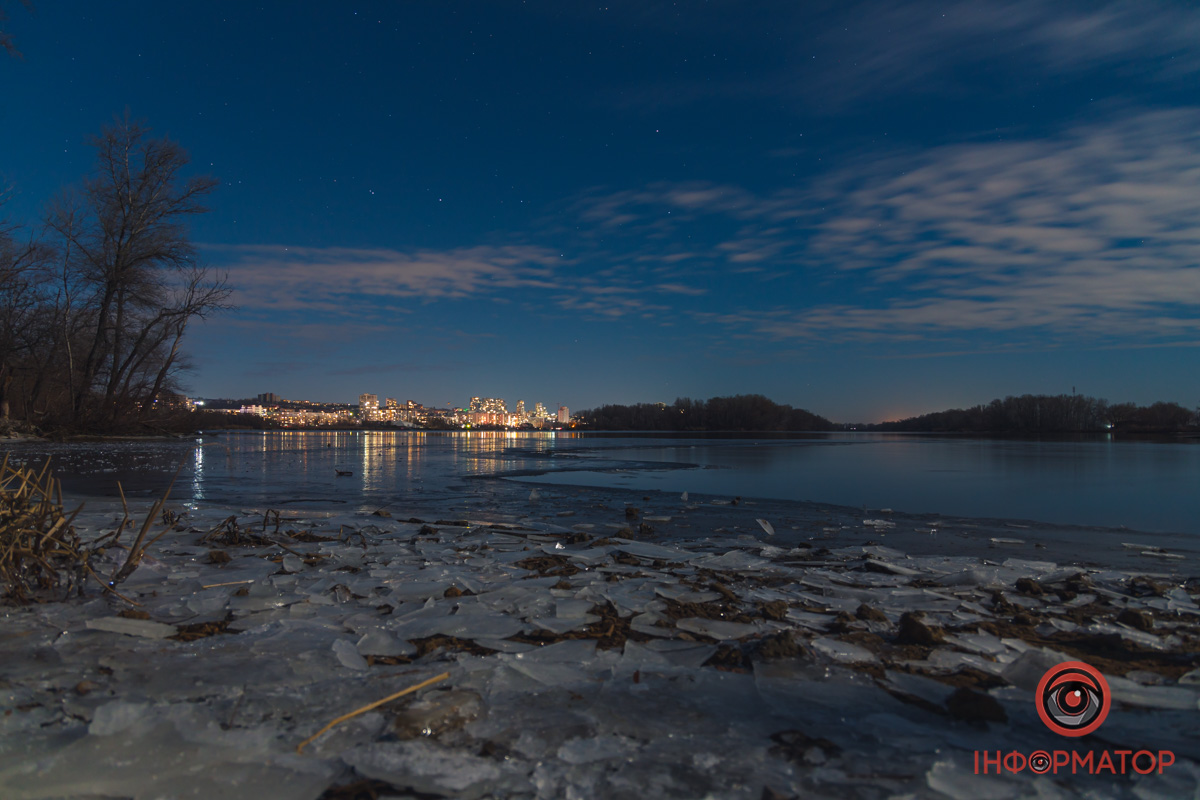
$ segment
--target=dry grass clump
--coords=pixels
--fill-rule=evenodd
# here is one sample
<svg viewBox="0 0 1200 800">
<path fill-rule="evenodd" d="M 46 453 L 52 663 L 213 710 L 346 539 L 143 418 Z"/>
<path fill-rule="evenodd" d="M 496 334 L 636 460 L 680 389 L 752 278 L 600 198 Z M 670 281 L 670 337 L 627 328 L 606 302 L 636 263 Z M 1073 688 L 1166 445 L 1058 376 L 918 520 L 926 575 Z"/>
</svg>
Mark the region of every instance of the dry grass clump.
<svg viewBox="0 0 1200 800">
<path fill-rule="evenodd" d="M 132 521 L 126 504 L 124 518 L 116 530 L 84 545 L 72 525 L 83 504 L 68 515 L 64 510 L 60 482 L 49 474 L 49 460 L 39 472 L 22 466 L 9 466 L 7 454 L 0 466 L 0 598 L 21 603 L 69 598 L 73 591 L 82 597 L 84 585 L 89 577 L 105 590 L 131 603 L 113 588 L 136 569 L 147 548 L 167 531 L 147 541 L 151 526 L 165 504 L 171 488 L 155 504 L 145 519 L 125 559 L 110 579 L 104 580 L 93 571 L 92 559 L 117 543 L 123 531 Z"/>
<path fill-rule="evenodd" d="M 68 516 L 63 509 L 60 483 L 49 475 L 48 462 L 38 474 L 27 468 L 9 466 L 7 454 L 0 468 L 0 581 L 3 585 L 3 596 L 22 603 L 34 598 L 42 598 L 62 590 L 64 598 L 81 586 L 89 570 L 89 551 L 83 548 L 71 524 L 83 505 Z"/>
</svg>

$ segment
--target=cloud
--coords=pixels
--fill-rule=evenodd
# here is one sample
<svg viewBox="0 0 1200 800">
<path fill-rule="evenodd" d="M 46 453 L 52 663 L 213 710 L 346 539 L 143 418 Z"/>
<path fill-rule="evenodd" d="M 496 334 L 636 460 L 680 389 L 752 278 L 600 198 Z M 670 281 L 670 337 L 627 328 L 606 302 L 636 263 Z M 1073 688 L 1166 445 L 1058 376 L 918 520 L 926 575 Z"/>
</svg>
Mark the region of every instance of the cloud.
<svg viewBox="0 0 1200 800">
<path fill-rule="evenodd" d="M 707 294 L 707 289 L 699 286 L 666 283 L 656 285 L 655 288 L 660 291 L 671 294 L 678 294 L 692 296 L 699 296 Z"/>
<path fill-rule="evenodd" d="M 709 257 L 689 260 L 693 286 L 739 272 L 748 280 L 779 279 L 782 270 L 795 302 L 782 306 L 780 289 L 762 289 L 739 309 L 696 311 L 696 318 L 775 339 L 914 341 L 988 333 L 1035 339 L 1067 337 L 1101 342 L 1122 336 L 1163 343 L 1200 334 L 1200 112 L 1182 110 L 1133 114 L 1121 122 L 1080 126 L 1044 139 L 951 145 L 919 152 L 861 159 L 805 185 L 758 195 L 735 186 L 659 184 L 595 199 L 606 214 L 662 223 L 670 209 L 672 237 L 690 237 L 692 247 L 722 219 L 737 232 L 732 236 L 710 235 Z M 638 237 L 637 222 L 630 224 L 630 237 Z"/>
<path fill-rule="evenodd" d="M 230 283 L 236 287 L 236 303 L 247 313 L 241 324 L 274 332 L 267 335 L 292 339 L 305 337 L 322 342 L 386 333 L 397 325 L 396 314 L 412 314 L 415 305 L 478 299 L 510 304 L 518 296 L 541 292 L 547 302 L 531 305 L 541 314 L 565 313 L 595 320 L 612 320 L 632 316 L 656 320 L 672 308 L 654 298 L 704 295 L 707 290 L 677 280 L 675 264 L 690 257 L 687 253 L 664 256 L 658 266 L 633 268 L 611 263 L 608 255 L 583 244 L 582 249 L 592 261 L 581 264 L 563 256 L 563 250 L 533 245 L 481 246 L 443 251 L 410 251 L 376 248 L 317 248 L 276 245 L 233 246 L 205 245 L 210 261 L 230 272 Z M 284 330 L 276 326 L 281 314 L 292 320 Z M 678 192 L 682 202 L 688 202 L 687 192 Z M 604 269 L 595 269 L 595 262 L 608 263 Z"/>
<path fill-rule="evenodd" d="M 840 113 L 868 101 L 935 93 L 966 94 L 984 87 L 991 93 L 1002 89 L 992 77 L 1001 70 L 1008 85 L 1023 85 L 1025 80 L 1072 79 L 1092 70 L 1106 70 L 1106 79 L 1129 78 L 1148 85 L 1191 79 L 1200 71 L 1200 9 L 1195 4 L 1124 0 L 1097 3 L 1091 0 L 963 0 L 955 3 L 912 0 L 877 0 L 867 3 L 792 4 L 791 14 L 746 15 L 741 5 L 731 4 L 696 14 L 709 22 L 707 30 L 721 30 L 720 48 L 736 47 L 757 54 L 766 42 L 779 42 L 766 50 L 770 58 L 747 58 L 760 66 L 744 76 L 733 77 L 701 71 L 688 78 L 673 77 L 637 86 L 623 86 L 610 102 L 648 108 L 753 98 L 770 98 L 796 102 L 807 113 Z M 778 147 L 768 154 L 785 158 L 801 154 L 795 147 Z M 711 35 L 693 30 L 695 37 Z"/>
<path fill-rule="evenodd" d="M 1076 129 L 1049 140 L 944 147 L 917 158 L 891 159 L 833 177 L 818 191 L 833 216 L 809 239 L 808 256 L 834 270 L 863 272 L 874 284 L 888 284 L 894 299 L 880 307 L 865 309 L 829 307 L 800 314 L 788 324 L 797 335 L 827 327 L 883 332 L 895 325 L 906 331 L 1042 329 L 1086 335 L 1167 335 L 1200 327 L 1200 138 L 1195 111 L 1149 113 L 1122 123 Z M 787 333 L 788 326 L 775 325 L 776 334 Z"/>
<path fill-rule="evenodd" d="M 452 371 L 467 366 L 466 362 L 460 362 L 439 360 L 430 362 L 420 362 L 410 361 L 381 364 L 371 363 L 329 371 L 329 375 L 343 376 L 382 375 L 398 373 L 419 373 L 423 374 L 431 372 Z"/>
<path fill-rule="evenodd" d="M 941 90 L 969 79 L 970 67 L 1003 59 L 1008 74 L 1037 73 L 1074 74 L 1101 67 L 1160 80 L 1193 75 L 1200 70 L 1200 53 L 1194 43 L 1200 40 L 1200 11 L 1194 6 L 1138 2 L 1047 2 L 1043 0 L 971 0 L 948 4 L 900 2 L 873 5 L 870 14 L 855 14 L 854 24 L 827 26 L 812 42 L 818 58 L 836 57 L 840 68 L 824 73 L 825 81 L 794 84 L 801 93 L 818 94 L 824 103 L 844 103 L 861 97 L 905 90 Z"/>
<path fill-rule="evenodd" d="M 231 283 L 237 287 L 236 301 L 244 308 L 262 311 L 305 311 L 357 317 L 367 311 L 366 300 L 388 301 L 388 313 L 405 310 L 398 300 L 453 300 L 517 289 L 560 289 L 559 269 L 563 261 L 558 252 L 535 246 L 475 247 L 441 251 L 406 252 L 390 249 L 288 247 L 280 245 L 254 245 L 250 246 L 207 246 L 216 265 L 230 269 Z"/>
</svg>

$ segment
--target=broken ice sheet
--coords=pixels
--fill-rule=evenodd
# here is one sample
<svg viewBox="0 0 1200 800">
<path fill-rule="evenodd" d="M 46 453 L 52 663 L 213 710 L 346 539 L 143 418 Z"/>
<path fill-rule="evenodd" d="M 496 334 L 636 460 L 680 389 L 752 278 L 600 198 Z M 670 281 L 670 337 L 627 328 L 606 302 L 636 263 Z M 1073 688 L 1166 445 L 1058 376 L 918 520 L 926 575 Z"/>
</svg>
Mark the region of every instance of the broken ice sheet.
<svg viewBox="0 0 1200 800">
<path fill-rule="evenodd" d="M 762 629 L 758 625 L 693 617 L 676 620 L 676 627 L 684 631 L 710 637 L 717 640 L 736 640 L 758 632 Z"/>
<path fill-rule="evenodd" d="M 558 749 L 557 756 L 567 764 L 582 764 L 597 761 L 631 757 L 639 747 L 639 743 L 632 739 L 616 735 L 608 735 L 585 738 L 577 738 L 569 740 Z"/>
<path fill-rule="evenodd" d="M 813 650 L 834 660 L 845 663 L 870 663 L 877 662 L 878 658 L 870 651 L 858 645 L 829 638 L 818 638 L 810 642 Z"/>
<path fill-rule="evenodd" d="M 272 736 L 240 735 L 216 731 L 204 708 L 183 704 L 177 707 L 149 707 L 113 735 L 87 735 L 37 757 L 0 769 L 0 794 L 7 800 L 38 800 L 68 797 L 122 797 L 145 800 L 167 797 L 218 797 L 233 800 L 288 800 L 299 797 L 315 797 L 334 779 L 335 767 L 325 762 L 272 751 Z"/>
<path fill-rule="evenodd" d="M 1116 676 L 1106 676 L 1115 701 L 1144 708 L 1186 710 L 1200 710 L 1200 693 L 1186 686 L 1143 686 L 1131 680 Z"/>
<path fill-rule="evenodd" d="M 382 630 L 367 630 L 356 643 L 357 652 L 363 656 L 380 656 L 384 657 L 401 656 L 409 656 L 417 654 L 417 648 L 407 641 L 402 640 Z"/>
<path fill-rule="evenodd" d="M 631 555 L 646 558 L 673 561 L 683 561 L 688 559 L 692 554 L 685 550 L 657 545 L 645 542 L 638 542 L 622 539 L 616 548 Z"/>
<path fill-rule="evenodd" d="M 640 645 L 631 641 L 627 641 L 625 647 L 625 655 L 629 655 L 631 645 L 635 652 L 646 651 L 653 653 L 674 666 L 686 668 L 698 668 L 710 658 L 718 649 L 716 645 L 705 644 L 685 641 L 665 640 L 651 640 Z"/>
<path fill-rule="evenodd" d="M 556 634 L 564 634 L 600 619 L 592 614 L 577 618 L 539 617 L 531 617 L 528 621 L 530 627 Z"/>
<path fill-rule="evenodd" d="M 716 570 L 752 571 L 759 571 L 765 567 L 772 566 L 772 562 L 739 550 L 727 551 L 721 556 L 709 555 L 689 558 L 689 563 L 701 568 Z"/>
<path fill-rule="evenodd" d="M 595 640 L 579 639 L 577 640 L 566 640 L 541 647 L 532 652 L 519 654 L 511 658 L 524 662 L 559 663 L 583 663 L 596 656 L 597 644 Z"/>
<path fill-rule="evenodd" d="M 571 619 L 576 620 L 582 620 L 591 609 L 593 604 L 589 600 L 573 599 L 565 599 L 559 598 L 556 603 L 556 611 L 555 616 L 560 619 L 565 620 Z"/>
<path fill-rule="evenodd" d="M 423 739 L 398 742 L 375 743 L 355 748 L 343 754 L 342 759 L 362 775 L 424 793 L 449 794 L 469 800 L 501 792 L 503 785 L 496 782 L 502 777 L 501 770 L 493 761 Z"/>
<path fill-rule="evenodd" d="M 971 800 L 1004 800 L 1020 796 L 1029 796 L 1018 781 L 998 776 L 977 775 L 971 766 L 960 764 L 955 757 L 941 759 L 934 763 L 926 773 L 926 780 L 929 788 L 951 798 L 971 798 Z"/>
<path fill-rule="evenodd" d="M 114 700 L 98 707 L 94 711 L 92 720 L 88 728 L 89 735 L 98 736 L 109 736 L 124 730 L 145 717 L 151 706 L 150 702 L 130 702 L 122 700 Z"/>
<path fill-rule="evenodd" d="M 154 639 L 162 639 L 174 635 L 178 632 L 174 626 L 168 625 L 147 620 L 134 619 L 121 617 L 102 617 L 102 618 L 86 620 L 85 627 L 92 630 L 104 631 Z"/>
</svg>

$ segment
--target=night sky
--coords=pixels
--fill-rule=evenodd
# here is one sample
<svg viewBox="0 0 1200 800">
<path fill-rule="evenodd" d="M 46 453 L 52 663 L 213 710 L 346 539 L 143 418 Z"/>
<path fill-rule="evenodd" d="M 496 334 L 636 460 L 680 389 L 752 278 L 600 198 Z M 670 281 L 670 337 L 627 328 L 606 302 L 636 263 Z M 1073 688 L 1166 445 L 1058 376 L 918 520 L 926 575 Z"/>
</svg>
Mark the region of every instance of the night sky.
<svg viewBox="0 0 1200 800">
<path fill-rule="evenodd" d="M 1025 393 L 1082 393 L 1119 401 L 1200 403 L 1200 9 L 1194 3 L 1006 2 L 569 2 L 64 2 L 36 0 L 31 13 L 18 2 L 2 3 L 21 60 L 0 55 L 0 180 L 13 190 L 2 212 L 10 221 L 35 224 L 48 200 L 91 169 L 90 137 L 125 110 L 188 148 L 194 169 L 222 181 L 190 232 L 207 264 L 230 275 L 239 309 L 192 330 L 190 395 L 355 401 L 362 392 L 444 406 L 479 395 L 580 409 L 605 404 L 757 392 L 844 422 L 895 418 Z"/>
</svg>

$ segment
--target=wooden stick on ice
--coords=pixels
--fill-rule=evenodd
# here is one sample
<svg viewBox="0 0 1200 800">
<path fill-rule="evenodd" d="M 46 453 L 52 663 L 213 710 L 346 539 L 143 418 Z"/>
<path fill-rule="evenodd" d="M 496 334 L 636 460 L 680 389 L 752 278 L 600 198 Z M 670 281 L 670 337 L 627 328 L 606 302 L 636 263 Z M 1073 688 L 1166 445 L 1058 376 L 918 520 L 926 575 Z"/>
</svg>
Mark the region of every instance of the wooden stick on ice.
<svg viewBox="0 0 1200 800">
<path fill-rule="evenodd" d="M 334 719 L 314 734 L 300 743 L 297 747 L 296 751 L 299 755 L 307 745 L 335 726 L 352 718 L 367 712 L 398 698 L 419 690 L 425 687 L 449 678 L 450 674 L 446 672 L 367 705 Z"/>
</svg>

